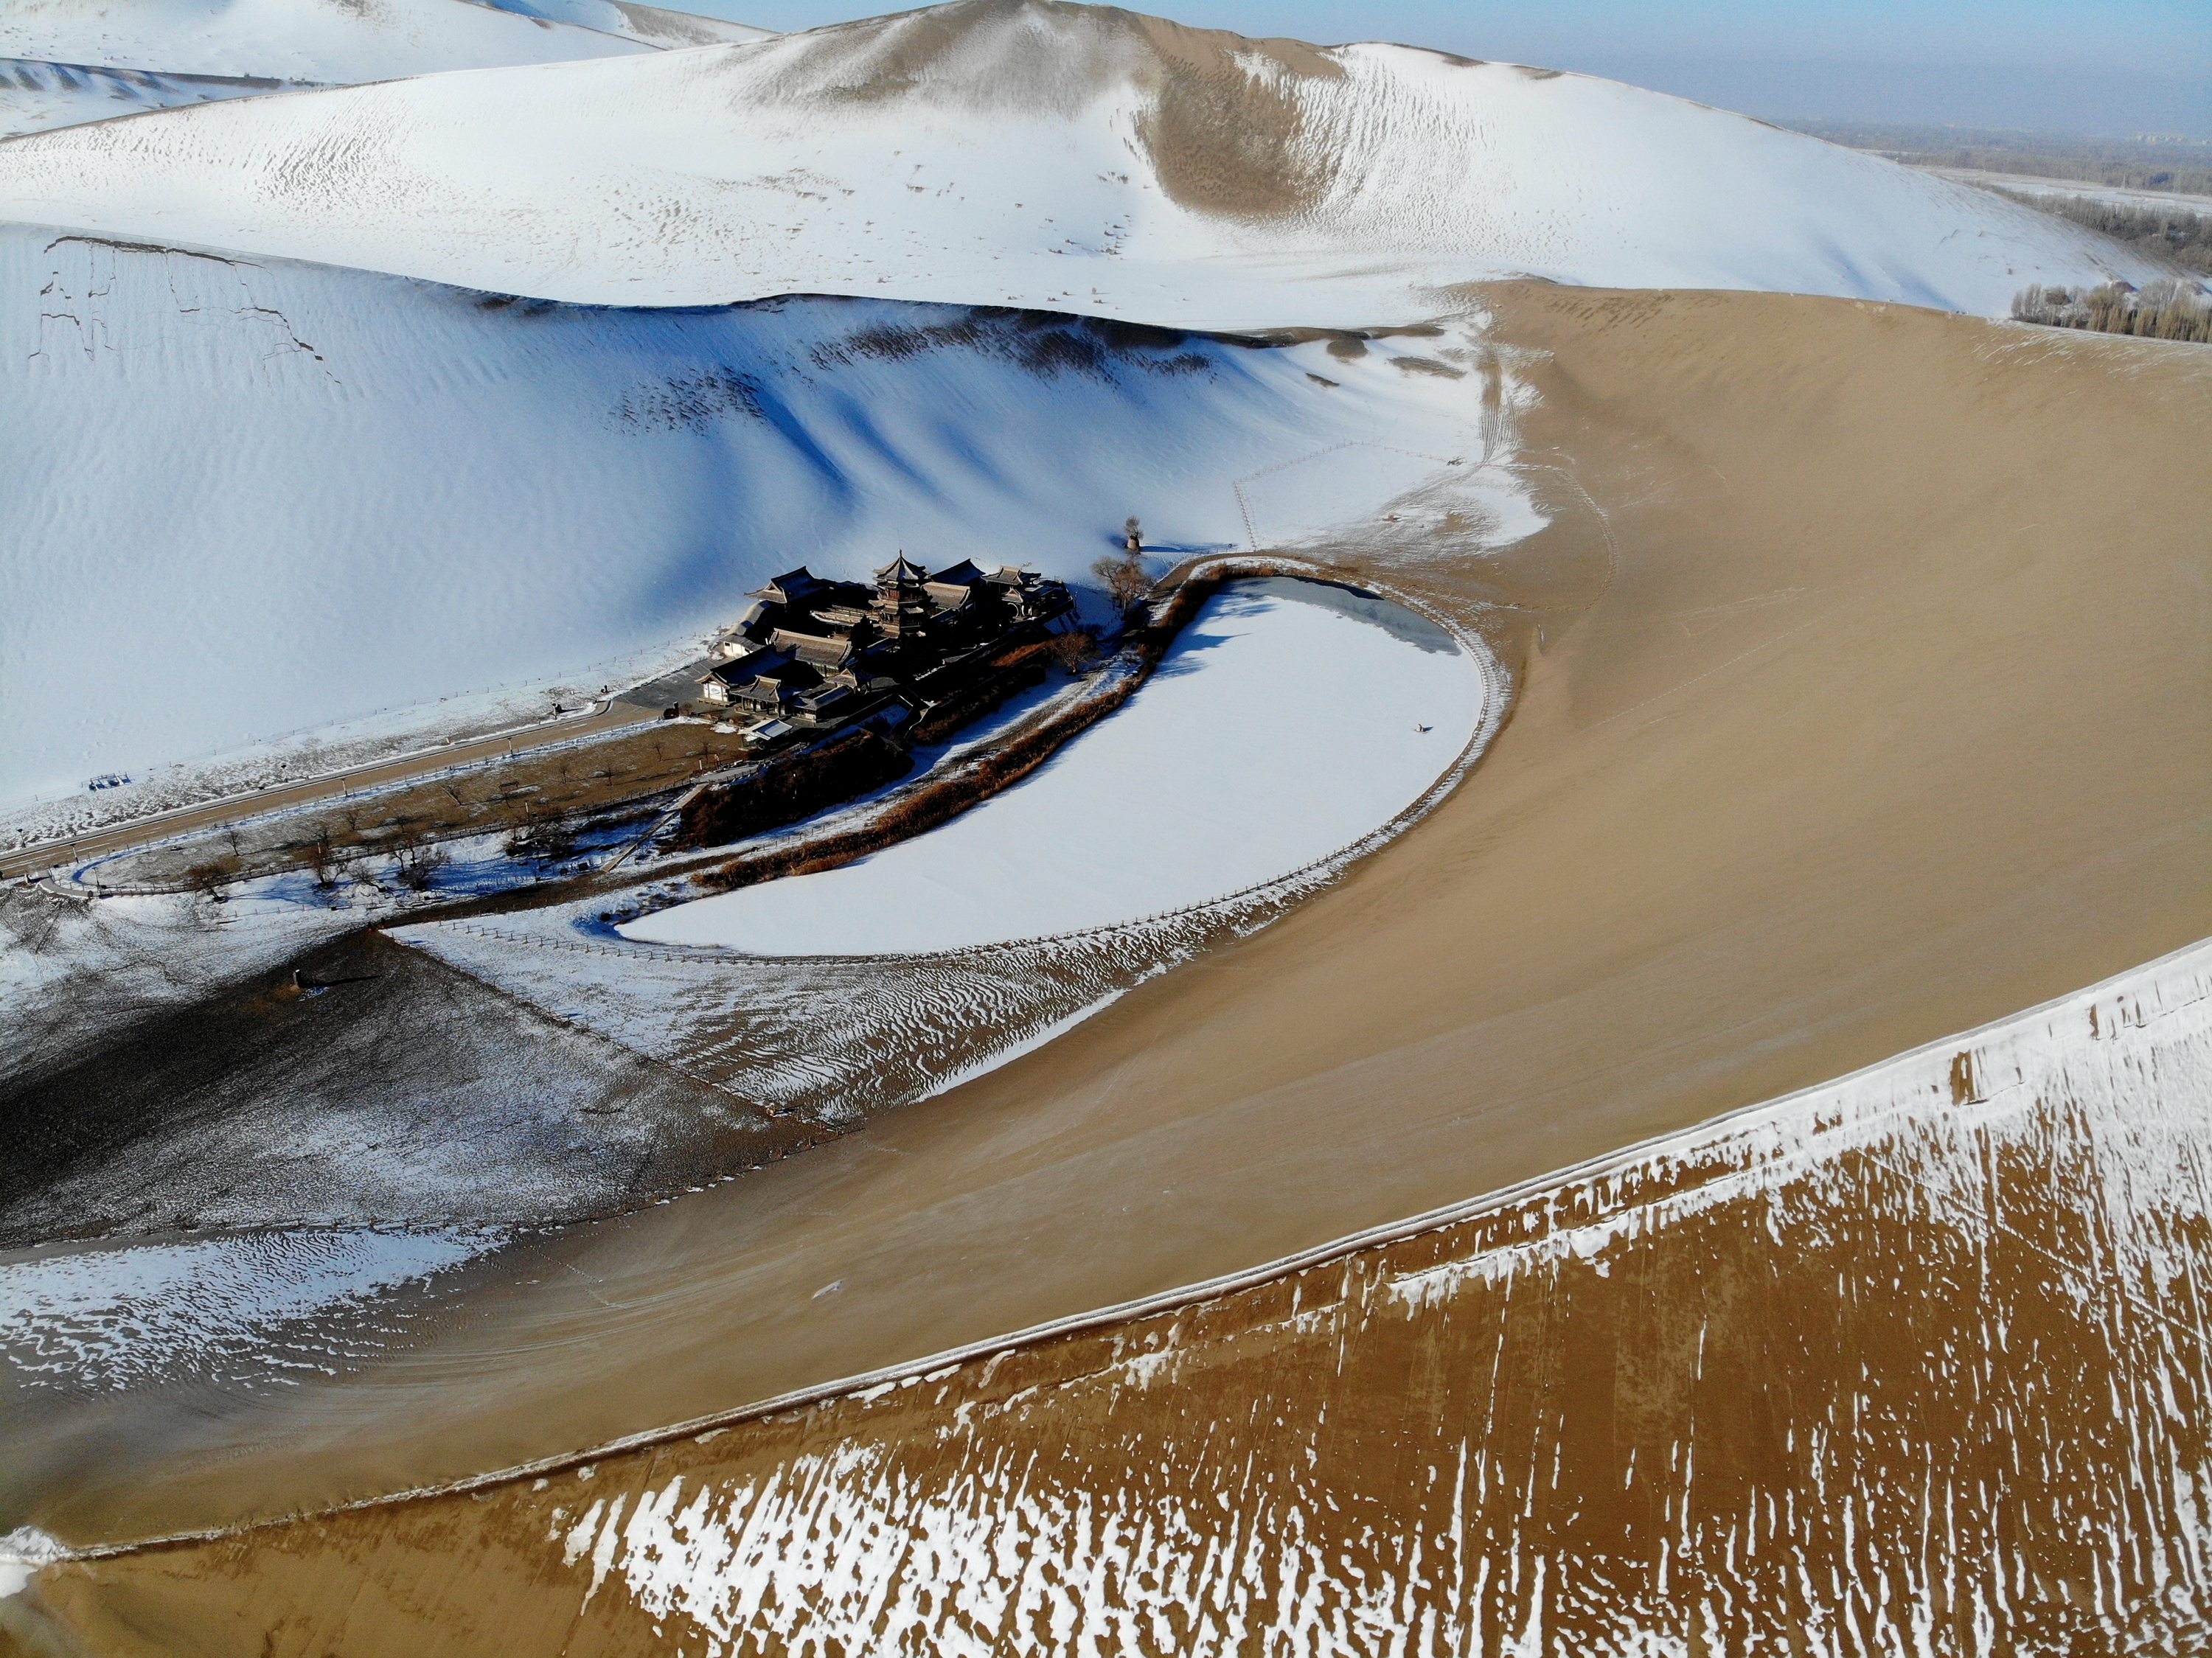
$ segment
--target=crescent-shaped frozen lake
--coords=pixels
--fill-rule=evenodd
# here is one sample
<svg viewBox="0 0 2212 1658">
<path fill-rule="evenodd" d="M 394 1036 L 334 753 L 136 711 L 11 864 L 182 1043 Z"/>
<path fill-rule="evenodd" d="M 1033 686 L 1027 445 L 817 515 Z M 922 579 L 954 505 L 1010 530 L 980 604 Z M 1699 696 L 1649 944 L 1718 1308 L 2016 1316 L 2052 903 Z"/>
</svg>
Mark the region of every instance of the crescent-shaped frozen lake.
<svg viewBox="0 0 2212 1658">
<path fill-rule="evenodd" d="M 674 907 L 623 926 L 635 940 L 782 956 L 927 953 L 1110 926 L 1220 898 L 1304 867 L 1349 846 L 1414 804 L 1460 756 L 1482 720 L 1488 683 L 1477 662 L 1441 628 L 1402 606 L 1332 586 L 1283 578 L 1231 583 L 1206 604 L 1130 702 L 1073 741 L 1027 780 L 931 832 L 831 872 L 785 878 Z"/>
</svg>

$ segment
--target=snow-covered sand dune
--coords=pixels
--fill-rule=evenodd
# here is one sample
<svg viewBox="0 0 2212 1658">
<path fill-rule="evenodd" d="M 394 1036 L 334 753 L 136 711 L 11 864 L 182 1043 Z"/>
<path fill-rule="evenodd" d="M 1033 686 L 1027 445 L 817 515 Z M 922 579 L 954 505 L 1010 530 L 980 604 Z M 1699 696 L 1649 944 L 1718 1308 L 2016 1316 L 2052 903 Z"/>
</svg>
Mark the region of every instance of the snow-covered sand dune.
<svg viewBox="0 0 2212 1658">
<path fill-rule="evenodd" d="M 374 9 L 326 0 L 144 0 L 128 5 L 86 0 L 17 0 L 0 13 L 0 137 L 235 97 L 435 72 L 614 56 L 767 39 L 771 31 L 616 0 L 381 0 Z"/>
<path fill-rule="evenodd" d="M 288 89 L 286 82 L 269 78 L 172 74 L 0 57 L 0 137 L 176 106 Z"/>
<path fill-rule="evenodd" d="M 382 0 L 374 8 L 329 0 L 15 0 L 0 13 L 0 138 L 226 98 L 311 87 L 343 85 L 433 72 L 601 58 L 765 39 L 770 31 L 618 0 Z"/>
<path fill-rule="evenodd" d="M 630 0 L 483 0 L 504 11 L 629 39 L 665 50 L 767 39 L 776 32 L 683 11 L 635 3 Z"/>
<path fill-rule="evenodd" d="M 1036 775 L 933 832 L 829 872 L 786 878 L 663 910 L 620 929 L 634 939 L 787 955 L 921 953 L 1111 925 L 1217 899 L 1307 865 L 1359 840 L 1417 800 L 1471 741 L 1482 714 L 1486 680 L 1442 629 L 1393 634 L 1331 589 L 1287 580 L 1233 585 L 1208 602 L 1128 706 L 1073 743 Z"/>
<path fill-rule="evenodd" d="M 460 0 L 11 0 L 0 13 L 0 55 L 161 72 L 348 83 L 441 71 L 629 55 L 653 51 L 662 44 L 631 24 L 623 13 L 653 9 L 618 7 L 608 0 L 546 0 L 546 3 L 499 6 Z M 730 26 L 721 39 L 743 39 L 762 33 Z"/>
<path fill-rule="evenodd" d="M 1304 501 L 1263 498 L 1271 538 L 1376 512 L 1405 483 L 1399 463 L 1441 472 L 1510 507 L 1510 475 L 1477 465 L 1486 381 L 1466 334 L 1379 340 L 1350 360 L 1315 344 L 1268 351 L 1085 322 L 827 298 L 713 311 L 599 310 L 507 301 L 385 276 L 120 246 L 56 232 L 0 226 L 0 446 L 18 483 L 0 504 L 0 794 L 19 798 L 251 739 L 671 646 L 678 662 L 764 578 L 798 564 L 854 577 L 900 549 L 943 564 L 969 553 L 1080 579 L 1133 511 L 1164 546 L 1241 545 L 1247 535 L 1237 479 L 1325 450 L 1322 465 L 1371 452 L 1392 462 Z M 1377 439 L 1432 459 L 1339 447 Z M 1533 526 L 1493 509 L 1503 537 Z"/>
<path fill-rule="evenodd" d="M 130 123 L 35 135 L 0 146 L 0 216 L 111 234 L 306 258 L 569 301 L 684 306 L 803 291 L 1065 308 L 1189 326 L 1370 325 L 1434 314 L 1443 285 L 1521 273 L 1575 284 L 1797 290 L 1998 314 L 2026 283 L 2149 273 L 2116 246 L 2017 204 L 1745 118 L 1613 82 L 1374 43 L 1327 48 L 1190 29 L 1125 11 L 1041 0 L 957 0 L 954 4 L 727 47 L 439 77 L 161 113 Z"/>
<path fill-rule="evenodd" d="M 334 0 L 28 0 L 0 23 L 0 52 L 197 73 L 338 79 L 544 55 L 613 54 L 171 108 L 0 143 L 0 216 L 58 228 L 0 227 L 0 442 L 27 487 L 2 497 L 0 799 L 497 685 L 522 697 L 592 665 L 592 686 L 718 620 L 763 576 L 804 560 L 848 574 L 902 546 L 927 559 L 973 547 L 1078 576 L 1129 510 L 1169 544 L 1284 544 L 1367 515 L 1475 445 L 1481 352 L 1390 342 L 1360 357 L 1146 342 L 960 313 L 851 309 L 850 299 L 1005 305 L 1181 325 L 1376 325 L 1466 310 L 1462 280 L 1522 271 L 1571 282 L 1793 288 L 1994 312 L 2028 280 L 2085 281 L 2126 259 L 2076 228 L 1990 196 L 1731 115 L 1609 82 L 1376 45 L 1325 49 L 1191 30 L 1131 13 L 1037 0 L 975 0 L 823 30 L 675 52 L 691 22 L 616 0 L 392 0 L 367 12 Z M 193 665 L 153 696 L 118 694 L 115 662 L 149 649 Z M 1510 477 L 1474 504 L 1495 539 L 1534 528 Z M 738 312 L 683 307 L 797 293 L 847 296 Z"/>
</svg>

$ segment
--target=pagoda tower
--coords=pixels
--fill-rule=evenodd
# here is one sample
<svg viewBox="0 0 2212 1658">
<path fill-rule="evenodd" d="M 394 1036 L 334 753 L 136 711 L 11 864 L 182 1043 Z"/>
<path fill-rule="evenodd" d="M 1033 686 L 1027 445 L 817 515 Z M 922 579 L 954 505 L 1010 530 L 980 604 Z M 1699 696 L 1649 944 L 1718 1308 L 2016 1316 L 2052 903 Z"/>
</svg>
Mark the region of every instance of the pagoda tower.
<svg viewBox="0 0 2212 1658">
<path fill-rule="evenodd" d="M 927 633 L 933 607 L 924 588 L 927 574 L 921 568 L 905 559 L 902 552 L 892 562 L 874 571 L 878 595 L 870 602 L 870 614 L 881 635 L 891 640 L 917 640 Z"/>
</svg>

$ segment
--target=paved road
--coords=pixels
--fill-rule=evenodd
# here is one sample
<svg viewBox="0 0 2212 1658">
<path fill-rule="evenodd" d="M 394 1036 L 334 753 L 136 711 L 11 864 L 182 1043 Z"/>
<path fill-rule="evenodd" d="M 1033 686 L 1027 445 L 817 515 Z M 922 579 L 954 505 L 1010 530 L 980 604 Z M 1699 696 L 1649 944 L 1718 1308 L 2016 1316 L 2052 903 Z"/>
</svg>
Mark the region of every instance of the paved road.
<svg viewBox="0 0 2212 1658">
<path fill-rule="evenodd" d="M 617 699 L 600 713 L 530 730 L 459 743 L 431 751 L 362 767 L 115 826 L 0 855 L 0 878 L 15 878 L 202 829 L 214 828 L 249 816 L 340 796 L 360 789 L 426 776 L 504 753 L 512 744 L 518 753 L 591 734 L 605 733 L 657 719 L 659 710 Z"/>
<path fill-rule="evenodd" d="M 615 694 L 616 702 L 646 708 L 656 713 L 678 703 L 698 701 L 701 689 L 698 680 L 714 664 L 713 658 L 701 658 L 657 678 Z"/>
</svg>

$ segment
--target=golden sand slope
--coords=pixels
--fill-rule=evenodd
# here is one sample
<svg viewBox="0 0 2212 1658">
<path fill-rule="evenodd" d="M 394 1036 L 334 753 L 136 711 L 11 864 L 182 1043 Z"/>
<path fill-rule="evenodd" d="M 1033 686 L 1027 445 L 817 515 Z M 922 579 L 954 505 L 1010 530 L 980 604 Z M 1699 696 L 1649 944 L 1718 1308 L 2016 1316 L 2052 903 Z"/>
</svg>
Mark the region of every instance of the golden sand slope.
<svg viewBox="0 0 2212 1658">
<path fill-rule="evenodd" d="M 526 1297 L 369 1384 L 337 1386 L 57 1492 L 30 1517 L 76 1540 L 131 1535 L 455 1477 L 591 1443 L 1243 1268 L 1803 1087 L 2093 982 L 2212 933 L 2203 853 L 2212 796 L 2204 532 L 2212 495 L 2201 460 L 2212 352 L 1805 298 L 1523 289 L 1494 295 L 1502 339 L 1553 355 L 1521 370 L 1540 391 L 1525 452 L 1559 510 L 1553 527 L 1504 556 L 1471 556 L 1451 531 L 1340 552 L 1441 599 L 1515 602 L 1503 643 L 1528 651 L 1513 718 L 1462 791 L 1403 839 L 1276 927 L 1145 987 L 1028 1060 L 775 1170 L 593 1236 Z"/>
<path fill-rule="evenodd" d="M 2206 643 L 2212 483 L 2193 457 L 2212 405 L 2212 353 L 2099 342 L 1917 312 L 1784 296 L 1635 295 L 1534 288 L 1499 295 L 1502 337 L 1554 354 L 1522 371 L 1541 392 L 1524 454 L 1558 464 L 1554 527 L 1495 561 L 1427 556 L 1425 545 L 1345 550 L 1347 561 L 1446 593 L 1453 586 L 1534 605 L 1524 689 L 1510 721 L 1459 796 L 1335 890 L 1246 944 L 1137 993 L 1040 1054 L 891 1129 L 916 1154 L 963 1139 L 972 1179 L 1000 1127 L 1048 1110 L 1056 1138 L 994 1163 L 1025 1206 L 985 1214 L 973 1244 L 1019 1218 L 1018 1235 L 1090 1239 L 1101 1186 L 1129 1211 L 1091 1282 L 1133 1291 L 1263 1256 L 1514 1180 L 1823 1078 L 2067 991 L 2212 932 L 2203 849 L 2212 817 L 2212 683 Z"/>
<path fill-rule="evenodd" d="M 296 1655 L 1102 1652 L 1129 1655 L 1733 1651 L 2083 1652 L 2189 1649 L 2212 1636 L 2212 1537 L 2201 1508 L 2212 1467 L 2203 1102 L 2212 1086 L 2212 946 L 2201 946 L 2085 995 L 1366 1248 L 1168 1315 L 975 1359 L 805 1410 L 498 1486 L 50 1569 L 33 1593 L 43 1612 L 103 1655 Z"/>
</svg>

